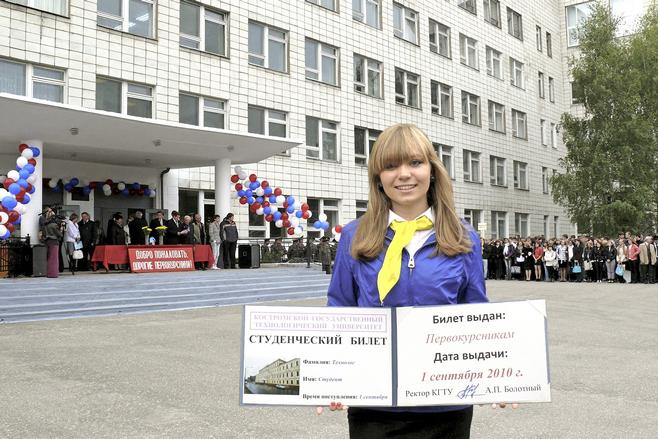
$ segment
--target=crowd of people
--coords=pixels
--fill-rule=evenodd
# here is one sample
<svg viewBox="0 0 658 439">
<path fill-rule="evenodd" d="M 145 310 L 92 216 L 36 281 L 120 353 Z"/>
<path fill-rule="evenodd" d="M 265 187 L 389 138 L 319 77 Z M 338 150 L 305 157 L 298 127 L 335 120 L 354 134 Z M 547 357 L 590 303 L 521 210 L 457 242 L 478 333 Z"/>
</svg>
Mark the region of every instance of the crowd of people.
<svg viewBox="0 0 658 439">
<path fill-rule="evenodd" d="M 509 279 L 532 281 L 638 283 L 655 284 L 658 272 L 658 236 L 638 236 L 628 232 L 619 234 L 616 239 L 606 237 L 602 238 L 566 236 L 559 238 L 546 239 L 542 237 L 528 238 L 510 238 L 490 240 L 482 240 L 482 253 L 485 278 L 494 280 Z"/>
</svg>

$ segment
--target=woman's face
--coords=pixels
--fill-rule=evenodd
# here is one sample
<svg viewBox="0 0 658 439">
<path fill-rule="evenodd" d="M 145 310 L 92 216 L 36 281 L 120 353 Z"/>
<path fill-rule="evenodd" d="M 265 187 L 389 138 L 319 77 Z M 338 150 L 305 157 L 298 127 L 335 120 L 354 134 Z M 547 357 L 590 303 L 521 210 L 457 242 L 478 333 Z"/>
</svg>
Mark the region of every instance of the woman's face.
<svg viewBox="0 0 658 439">
<path fill-rule="evenodd" d="M 429 207 L 427 199 L 427 194 L 430 186 L 431 166 L 419 154 L 411 157 L 408 161 L 400 163 L 391 163 L 386 165 L 383 171 L 379 174 L 379 178 L 383 187 L 385 193 L 392 203 L 392 209 L 396 211 L 412 209 L 425 210 Z"/>
</svg>

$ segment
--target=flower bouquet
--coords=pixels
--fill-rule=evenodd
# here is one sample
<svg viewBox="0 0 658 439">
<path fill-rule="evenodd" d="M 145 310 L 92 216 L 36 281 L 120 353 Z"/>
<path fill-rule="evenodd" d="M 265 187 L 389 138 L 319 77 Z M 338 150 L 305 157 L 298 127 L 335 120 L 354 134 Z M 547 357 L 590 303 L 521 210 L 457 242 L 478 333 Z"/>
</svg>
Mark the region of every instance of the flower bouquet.
<svg viewBox="0 0 658 439">
<path fill-rule="evenodd" d="M 162 225 L 164 226 L 159 226 L 155 228 L 155 229 L 158 234 L 158 241 L 159 245 L 163 245 L 163 237 L 167 230 L 167 226 L 166 226 Z"/>
<path fill-rule="evenodd" d="M 149 237 L 152 230 L 150 227 L 146 226 L 145 225 L 142 229 L 144 235 L 145 241 L 145 245 L 148 245 L 149 243 Z"/>
</svg>

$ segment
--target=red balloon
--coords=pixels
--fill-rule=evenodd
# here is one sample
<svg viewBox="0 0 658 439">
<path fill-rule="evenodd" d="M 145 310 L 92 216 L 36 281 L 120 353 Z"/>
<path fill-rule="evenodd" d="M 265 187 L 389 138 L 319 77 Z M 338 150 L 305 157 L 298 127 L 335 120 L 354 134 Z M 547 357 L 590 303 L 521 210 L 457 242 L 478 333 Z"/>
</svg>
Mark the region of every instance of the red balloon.
<svg viewBox="0 0 658 439">
<path fill-rule="evenodd" d="M 290 221 L 286 220 L 284 220 L 282 225 L 283 225 L 284 228 L 290 227 L 291 224 Z"/>
<path fill-rule="evenodd" d="M 90 182 L 89 186 L 92 190 L 96 188 L 97 184 L 97 182 Z"/>
<path fill-rule="evenodd" d="M 120 193 L 119 189 L 115 187 L 115 188 L 112 189 L 112 193 L 116 195 Z"/>
<path fill-rule="evenodd" d="M 19 145 L 19 152 L 23 153 L 22 152 L 26 149 L 29 148 L 29 145 L 28 145 L 24 143 L 23 143 Z"/>
<path fill-rule="evenodd" d="M 22 193 L 22 194 L 20 193 L 15 197 L 17 201 L 22 203 L 24 200 L 24 195 L 26 194 Z"/>
<path fill-rule="evenodd" d="M 342 226 L 340 225 L 336 225 L 335 228 L 336 233 L 342 233 Z"/>
<path fill-rule="evenodd" d="M 33 187 L 32 184 L 28 183 L 27 188 L 25 188 L 25 192 L 29 192 L 31 191 Z"/>
<path fill-rule="evenodd" d="M 239 199 L 239 203 L 242 205 L 243 205 L 247 203 L 247 199 L 246 197 L 242 197 Z"/>
<path fill-rule="evenodd" d="M 308 210 L 309 210 L 310 206 L 306 203 L 304 203 L 301 205 L 301 209 L 303 213 L 304 212 Z"/>
<path fill-rule="evenodd" d="M 231 176 L 230 179 L 232 183 L 237 183 L 239 180 L 239 176 L 236 174 L 235 174 Z"/>
<path fill-rule="evenodd" d="M 288 213 L 284 213 L 286 212 L 282 213 L 281 217 L 282 221 L 283 219 L 284 221 L 289 219 L 289 217 Z"/>
<path fill-rule="evenodd" d="M 278 187 L 274 189 L 273 194 L 276 196 L 280 196 L 282 194 L 282 190 Z"/>
<path fill-rule="evenodd" d="M 288 203 L 287 201 L 283 203 L 283 207 L 284 209 L 288 207 Z"/>
<path fill-rule="evenodd" d="M 263 180 L 261 183 L 261 187 L 264 189 L 268 187 L 269 186 L 269 182 L 267 180 Z"/>
<path fill-rule="evenodd" d="M 236 185 L 235 183 L 235 190 L 238 191 L 242 190 L 243 189 L 243 185 L 241 183 L 237 183 Z"/>
<path fill-rule="evenodd" d="M 288 235 L 294 235 L 295 231 L 294 232 L 294 228 L 290 227 L 287 231 Z"/>
<path fill-rule="evenodd" d="M 261 203 L 257 202 L 253 202 L 255 203 L 252 203 L 252 206 L 256 209 L 260 208 L 261 207 Z"/>
<path fill-rule="evenodd" d="M 143 189 L 139 189 L 138 193 L 141 197 L 142 196 L 144 195 L 144 191 Z"/>
<path fill-rule="evenodd" d="M 268 201 L 263 201 L 262 206 L 262 207 L 266 207 L 270 206 L 270 202 Z"/>
<path fill-rule="evenodd" d="M 303 218 L 306 219 L 310 218 L 311 215 L 309 211 L 304 211 L 303 214 Z"/>
<path fill-rule="evenodd" d="M 107 179 L 105 182 L 105 184 L 107 184 L 111 186 L 113 183 L 114 182 L 110 179 Z"/>
<path fill-rule="evenodd" d="M 249 208 L 252 213 L 256 213 L 257 208 L 253 205 L 257 203 L 252 203 Z"/>
<path fill-rule="evenodd" d="M 249 177 L 249 181 L 254 182 L 257 180 L 257 175 L 255 174 L 250 174 Z"/>
<path fill-rule="evenodd" d="M 34 158 L 30 158 L 29 160 L 28 158 L 28 163 L 34 165 L 32 166 L 36 166 L 37 162 Z"/>
<path fill-rule="evenodd" d="M 10 233 L 13 233 L 15 231 L 15 227 L 14 224 L 8 223 L 6 223 L 5 226 Z"/>
<path fill-rule="evenodd" d="M 274 221 L 273 220 L 273 215 L 271 214 L 269 214 L 265 216 L 265 221 L 270 222 Z"/>
<path fill-rule="evenodd" d="M 20 215 L 18 212 L 12 210 L 12 211 L 9 212 L 8 217 L 8 222 L 12 223 L 19 219 Z"/>
</svg>

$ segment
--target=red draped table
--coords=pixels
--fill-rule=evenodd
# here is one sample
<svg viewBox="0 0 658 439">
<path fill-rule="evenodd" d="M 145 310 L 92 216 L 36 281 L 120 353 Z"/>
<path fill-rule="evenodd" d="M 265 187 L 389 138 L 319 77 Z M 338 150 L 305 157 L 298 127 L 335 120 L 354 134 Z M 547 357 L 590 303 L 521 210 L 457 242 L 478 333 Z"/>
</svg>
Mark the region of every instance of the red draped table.
<svg viewBox="0 0 658 439">
<path fill-rule="evenodd" d="M 99 262 L 102 263 L 103 267 L 108 271 L 110 265 L 129 265 L 128 245 L 100 245 L 96 246 L 91 260 L 94 270 Z M 181 247 L 193 247 L 194 259 L 195 262 L 206 262 L 212 266 L 213 257 L 211 245 L 177 245 L 139 246 L 131 246 L 129 248 L 154 250 L 152 249 L 163 250 L 170 249 L 174 250 Z"/>
</svg>

